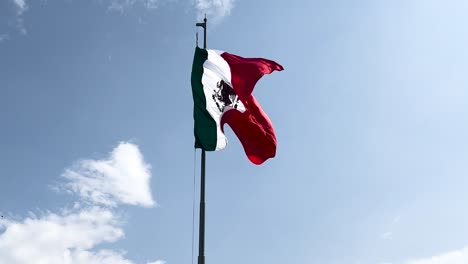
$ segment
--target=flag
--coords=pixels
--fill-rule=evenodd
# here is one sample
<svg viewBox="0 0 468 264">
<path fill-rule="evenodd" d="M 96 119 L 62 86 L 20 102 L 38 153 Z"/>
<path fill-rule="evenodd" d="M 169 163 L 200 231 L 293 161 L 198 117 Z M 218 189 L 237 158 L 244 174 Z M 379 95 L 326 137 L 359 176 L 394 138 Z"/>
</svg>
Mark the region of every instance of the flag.
<svg viewBox="0 0 468 264">
<path fill-rule="evenodd" d="M 195 51 L 191 79 L 194 104 L 194 123 L 195 147 L 210 151 L 214 151 L 224 149 L 228 142 L 223 130 L 224 124 L 228 124 L 239 139 L 249 160 L 255 164 L 260 164 L 269 158 L 274 157 L 276 153 L 276 137 L 272 123 L 255 98 L 252 94 L 255 84 L 265 74 L 269 74 L 275 70 L 279 71 L 284 70 L 282 66 L 273 61 L 261 58 L 245 58 L 225 52 L 215 50 L 201 49 L 197 47 Z"/>
</svg>

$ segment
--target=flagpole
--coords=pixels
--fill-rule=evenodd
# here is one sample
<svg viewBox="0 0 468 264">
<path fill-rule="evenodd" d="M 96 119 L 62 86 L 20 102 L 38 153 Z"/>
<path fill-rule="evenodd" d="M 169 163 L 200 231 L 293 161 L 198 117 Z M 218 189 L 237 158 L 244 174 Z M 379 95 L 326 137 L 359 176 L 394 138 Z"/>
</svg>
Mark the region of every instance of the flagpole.
<svg viewBox="0 0 468 264">
<path fill-rule="evenodd" d="M 198 264 L 205 264 L 205 258 L 204 254 L 205 244 L 205 164 L 206 154 L 204 149 L 202 149 L 201 156 L 201 172 L 200 195 L 200 209 L 199 232 L 199 249 Z M 203 23 L 196 23 L 196 27 L 197 26 L 203 27 L 204 31 L 204 41 L 203 48 L 206 49 L 206 43 L 207 29 L 206 31 L 207 22 L 206 13 Z"/>
</svg>

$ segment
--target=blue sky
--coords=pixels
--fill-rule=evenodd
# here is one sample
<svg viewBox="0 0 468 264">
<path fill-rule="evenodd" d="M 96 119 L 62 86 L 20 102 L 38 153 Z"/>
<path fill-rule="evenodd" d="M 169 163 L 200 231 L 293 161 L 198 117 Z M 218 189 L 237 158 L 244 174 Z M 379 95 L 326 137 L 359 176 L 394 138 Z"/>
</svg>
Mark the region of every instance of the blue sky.
<svg viewBox="0 0 468 264">
<path fill-rule="evenodd" d="M 0 263 L 16 264 L 31 263 L 26 257 L 50 263 L 174 264 L 191 262 L 193 181 L 199 174 L 199 153 L 193 150 L 193 128 L 190 74 L 195 44 L 196 23 L 205 11 L 209 18 L 208 47 L 248 57 L 265 57 L 281 63 L 286 70 L 265 77 L 257 84 L 254 94 L 274 123 L 278 141 L 277 157 L 260 166 L 250 164 L 233 132 L 228 129 L 229 146 L 224 151 L 207 154 L 207 220 L 206 249 L 207 263 L 444 264 L 468 263 L 467 194 L 468 156 L 468 31 L 468 2 L 460 0 L 339 1 L 145 0 L 124 1 L 112 0 L 2 0 L 0 7 L 0 210 L 4 218 L 0 223 Z"/>
</svg>

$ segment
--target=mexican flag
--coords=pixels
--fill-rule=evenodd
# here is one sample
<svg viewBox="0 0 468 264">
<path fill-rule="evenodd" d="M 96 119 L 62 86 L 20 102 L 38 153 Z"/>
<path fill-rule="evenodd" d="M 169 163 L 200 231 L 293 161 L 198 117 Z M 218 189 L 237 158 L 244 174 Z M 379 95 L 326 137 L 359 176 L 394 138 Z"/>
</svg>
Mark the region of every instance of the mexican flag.
<svg viewBox="0 0 468 264">
<path fill-rule="evenodd" d="M 194 121 L 195 147 L 210 151 L 217 151 L 225 148 L 228 141 L 223 131 L 223 125 L 228 124 L 233 130 L 241 142 L 248 157 L 254 164 L 260 164 L 269 158 L 274 157 L 276 153 L 276 138 L 272 123 L 255 98 L 252 94 L 255 84 L 265 74 L 269 74 L 275 70 L 279 71 L 284 70 L 282 66 L 273 61 L 261 58 L 245 58 L 225 52 L 215 50 L 201 49 L 197 47 L 195 51 L 191 79 L 194 104 Z"/>
</svg>

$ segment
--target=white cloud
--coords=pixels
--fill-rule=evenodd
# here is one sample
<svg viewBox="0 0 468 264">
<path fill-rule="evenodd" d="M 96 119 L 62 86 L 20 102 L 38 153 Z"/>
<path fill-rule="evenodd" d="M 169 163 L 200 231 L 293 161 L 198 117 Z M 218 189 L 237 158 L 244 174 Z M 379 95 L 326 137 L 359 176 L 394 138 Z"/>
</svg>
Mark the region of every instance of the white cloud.
<svg viewBox="0 0 468 264">
<path fill-rule="evenodd" d="M 19 264 L 135 264 L 130 260 L 125 258 L 125 251 L 103 249 L 104 243 L 112 243 L 124 237 L 123 222 L 113 206 L 119 203 L 126 203 L 146 206 L 154 203 L 152 199 L 149 185 L 150 171 L 137 146 L 129 143 L 120 143 L 111 153 L 108 160 L 88 160 L 77 162 L 77 169 L 67 171 L 64 175 L 70 182 L 66 185 L 81 195 L 71 209 L 63 209 L 58 213 L 46 212 L 38 216 L 30 211 L 29 217 L 19 220 L 5 218 L 0 218 L 0 263 Z M 130 190 L 126 190 L 121 194 L 115 193 L 121 189 L 122 184 L 127 184 Z M 142 191 L 144 195 L 136 195 L 135 191 Z M 164 264 L 164 261 L 159 260 L 154 263 Z M 89 184 L 96 184 L 96 186 L 89 186 Z"/>
<path fill-rule="evenodd" d="M 165 264 L 166 262 L 162 260 L 158 260 L 153 262 L 149 262 L 146 264 Z"/>
<path fill-rule="evenodd" d="M 195 6 L 197 10 L 199 19 L 203 17 L 204 17 L 205 14 L 210 18 L 214 20 L 215 22 L 220 20 L 222 18 L 230 14 L 230 12 L 234 5 L 234 0 L 195 0 Z"/>
<path fill-rule="evenodd" d="M 144 160 L 139 148 L 134 144 L 122 142 L 111 152 L 108 159 L 98 160 L 83 160 L 78 162 L 74 167 L 67 169 L 63 175 L 69 182 L 62 187 L 79 195 L 86 201 L 96 204 L 101 204 L 107 206 L 116 206 L 120 203 L 150 207 L 155 205 L 149 186 L 151 176 L 150 167 Z"/>
<path fill-rule="evenodd" d="M 111 210 L 98 207 L 91 207 L 72 212 L 64 211 L 58 214 L 50 213 L 38 218 L 33 216 L 20 221 L 1 219 L 0 224 L 4 232 L 0 234 L 0 263 L 19 264 L 30 264 L 32 259 L 37 264 L 131 264 L 132 262 L 125 259 L 122 253 L 109 250 L 92 251 L 93 247 L 104 242 L 113 242 L 125 236 L 117 216 Z"/>
<path fill-rule="evenodd" d="M 410 260 L 404 263 L 407 264 L 464 264 L 468 263 L 468 247 L 464 247 L 466 248 L 445 253 L 435 256 L 427 258 L 411 260 Z"/>
<path fill-rule="evenodd" d="M 401 262 L 393 262 L 395 263 L 390 262 L 380 263 L 383 264 L 467 264 L 468 262 L 468 246 L 465 248 L 444 253 L 430 257 L 417 259 L 411 259 Z"/>
<path fill-rule="evenodd" d="M 25 0 L 13 0 L 14 3 L 17 8 L 17 12 L 19 16 L 20 15 L 26 11 L 28 7 L 28 6 Z"/>
</svg>

